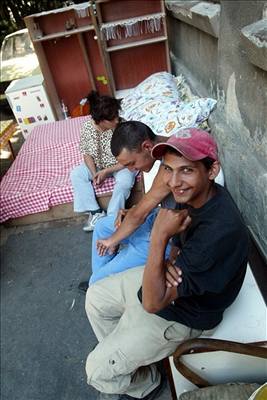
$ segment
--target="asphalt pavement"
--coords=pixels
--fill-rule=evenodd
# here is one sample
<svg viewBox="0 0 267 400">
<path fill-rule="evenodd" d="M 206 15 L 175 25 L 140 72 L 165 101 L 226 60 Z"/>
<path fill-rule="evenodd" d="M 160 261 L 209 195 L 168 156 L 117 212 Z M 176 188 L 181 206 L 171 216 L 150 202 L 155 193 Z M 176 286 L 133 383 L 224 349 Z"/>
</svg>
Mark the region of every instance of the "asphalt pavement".
<svg viewBox="0 0 267 400">
<path fill-rule="evenodd" d="M 97 342 L 86 316 L 84 308 L 85 295 L 78 288 L 78 284 L 90 275 L 91 267 L 90 262 L 92 233 L 85 233 L 82 229 L 82 221 L 77 219 L 50 223 L 37 224 L 28 227 L 1 229 L 1 400 L 95 400 L 97 396 L 96 391 L 86 383 L 85 364 L 88 353 L 93 349 Z M 168 387 L 159 398 L 165 400 L 172 398 Z"/>
<path fill-rule="evenodd" d="M 78 283 L 90 275 L 90 259 L 91 233 L 85 234 L 82 230 L 80 224 L 62 222 L 51 226 L 47 224 L 39 225 L 32 229 L 11 229 L 7 232 L 2 230 L 1 260 L 1 400 L 92 400 L 96 398 L 96 391 L 86 383 L 86 377 L 84 368 L 87 355 L 97 342 L 86 316 L 84 308 L 85 295 L 78 290 Z"/>
</svg>

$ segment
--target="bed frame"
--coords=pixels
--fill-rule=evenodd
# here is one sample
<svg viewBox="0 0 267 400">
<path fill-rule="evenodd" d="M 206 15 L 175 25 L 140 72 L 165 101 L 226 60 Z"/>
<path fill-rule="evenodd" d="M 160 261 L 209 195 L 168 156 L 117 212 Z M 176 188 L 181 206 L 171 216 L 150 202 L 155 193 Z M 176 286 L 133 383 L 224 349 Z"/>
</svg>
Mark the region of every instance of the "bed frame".
<svg viewBox="0 0 267 400">
<path fill-rule="evenodd" d="M 38 223 L 54 221 L 66 219 L 75 219 L 81 216 L 73 211 L 73 202 L 69 203 L 57 205 L 53 207 L 46 211 L 28 215 L 18 218 L 11 219 L 5 222 L 4 221 L 4 226 L 8 227 L 29 225 Z M 141 199 L 144 193 L 144 184 L 143 173 L 141 179 L 136 182 L 132 189 L 131 194 L 128 200 L 127 199 L 126 207 L 129 208 L 138 203 Z M 97 197 L 98 202 L 102 209 L 106 210 L 111 197 L 112 193 L 106 193 L 105 195 L 101 195 Z"/>
</svg>

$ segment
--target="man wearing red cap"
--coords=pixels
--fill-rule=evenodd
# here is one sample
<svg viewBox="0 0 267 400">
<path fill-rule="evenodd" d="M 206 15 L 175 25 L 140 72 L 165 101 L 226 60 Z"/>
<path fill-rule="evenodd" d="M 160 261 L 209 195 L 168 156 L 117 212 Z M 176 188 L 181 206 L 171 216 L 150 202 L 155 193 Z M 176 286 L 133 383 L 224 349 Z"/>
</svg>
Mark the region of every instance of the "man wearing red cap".
<svg viewBox="0 0 267 400">
<path fill-rule="evenodd" d="M 128 237 L 145 222 L 146 218 L 151 215 L 151 210 L 161 204 L 165 208 L 173 208 L 173 198 L 169 187 L 162 181 L 162 166 L 158 172 L 149 191 L 143 197 L 136 207 L 132 207 L 127 213 L 122 223 L 118 225 L 116 230 L 112 235 L 113 224 L 107 224 L 107 218 L 102 219 L 102 224 L 98 223 L 93 242 L 97 244 L 98 251 L 101 256 L 108 253 L 123 240 Z M 151 153 L 153 146 L 168 139 L 162 136 L 156 136 L 148 126 L 138 121 L 128 121 L 120 124 L 114 131 L 111 142 L 111 149 L 113 154 L 119 163 L 132 171 L 138 171 L 139 170 L 147 172 L 152 168 L 156 160 Z M 224 180 L 222 170 L 216 178 L 216 182 L 224 186 Z M 92 256 L 92 264 L 101 264 L 101 268 L 108 262 L 104 259 L 101 262 L 95 261 L 96 257 Z M 180 136 L 186 130 L 181 130 L 177 132 Z M 194 128 L 190 128 L 190 130 L 199 131 Z M 100 236 L 104 234 L 107 236 Z"/>
<path fill-rule="evenodd" d="M 153 157 L 162 159 L 164 171 L 161 178 L 171 191 L 177 203 L 177 210 L 161 209 L 152 228 L 149 256 L 145 267 L 138 267 L 101 280 L 89 287 L 86 298 L 86 312 L 99 343 L 87 358 L 86 368 L 88 383 L 100 391 L 99 399 L 153 399 L 157 397 L 162 386 L 161 375 L 155 363 L 172 354 L 181 341 L 201 335 L 203 331 L 213 329 L 222 321 L 224 311 L 235 299 L 242 285 L 246 270 L 248 250 L 248 232 L 237 208 L 227 190 L 213 181 L 219 171 L 219 165 L 216 142 L 207 132 L 197 129 L 191 128 L 179 132 L 164 143 L 157 144 L 152 151 Z M 165 251 L 170 238 L 173 238 L 175 257 L 173 262 L 165 262 Z M 179 280 L 179 267 L 182 271 L 183 280 Z"/>
<path fill-rule="evenodd" d="M 173 209 L 176 204 L 169 187 L 161 180 L 162 166 L 153 182 L 151 189 L 135 207 L 129 210 L 122 210 L 125 216 L 125 211 L 127 211 L 126 218 L 120 226 L 117 226 L 115 216 L 108 216 L 101 219 L 95 226 L 92 243 L 92 274 L 89 281 L 79 283 L 79 288 L 84 291 L 88 289 L 88 284 L 92 284 L 103 278 L 146 263 L 147 259 L 150 239 L 150 233 L 155 219 L 159 210 L 158 204 L 161 203 L 161 207 Z M 157 144 L 167 140 L 164 136 L 156 136 L 147 125 L 139 121 L 129 121 L 120 123 L 113 133 L 111 144 L 111 149 L 113 154 L 119 163 L 132 171 L 136 171 L 140 170 L 146 172 L 150 171 L 156 160 L 151 154 L 152 148 Z M 169 246 L 165 253 L 167 258 L 169 255 Z M 221 183 L 221 179 L 216 178 L 216 182 Z M 124 245 L 118 248 L 119 243 Z M 113 249 L 118 249 L 118 251 L 113 251 Z M 127 264 L 124 263 L 127 258 Z"/>
</svg>

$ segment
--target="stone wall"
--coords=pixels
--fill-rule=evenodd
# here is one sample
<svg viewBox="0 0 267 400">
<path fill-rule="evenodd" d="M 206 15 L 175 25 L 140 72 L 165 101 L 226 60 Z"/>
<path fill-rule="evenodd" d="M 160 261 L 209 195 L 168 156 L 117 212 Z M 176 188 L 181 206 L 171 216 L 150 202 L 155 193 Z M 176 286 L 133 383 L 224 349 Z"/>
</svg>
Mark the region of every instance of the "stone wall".
<svg viewBox="0 0 267 400">
<path fill-rule="evenodd" d="M 267 258 L 267 70 L 267 1 L 231 1 L 209 2 L 165 0 L 168 18 L 168 32 L 173 74 L 182 74 L 186 77 L 192 88 L 198 95 L 216 98 L 218 102 L 216 111 L 212 113 L 209 122 L 220 149 L 220 157 L 226 181 L 227 186 L 243 215 L 245 220 L 263 253 Z"/>
</svg>

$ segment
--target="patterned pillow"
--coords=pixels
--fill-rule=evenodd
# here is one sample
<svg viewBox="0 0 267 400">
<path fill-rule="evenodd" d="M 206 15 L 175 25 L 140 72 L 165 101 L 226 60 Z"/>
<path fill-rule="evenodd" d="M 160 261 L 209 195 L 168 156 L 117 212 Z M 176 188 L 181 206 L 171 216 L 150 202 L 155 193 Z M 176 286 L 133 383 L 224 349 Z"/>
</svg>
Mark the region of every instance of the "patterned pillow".
<svg viewBox="0 0 267 400">
<path fill-rule="evenodd" d="M 127 113 L 127 118 L 123 118 L 130 120 L 137 120 L 143 122 L 151 128 L 155 134 L 169 137 L 178 130 L 187 127 L 198 126 L 208 119 L 209 115 L 216 105 L 216 100 L 209 98 L 201 98 L 185 103 L 160 97 L 154 100 L 149 100 L 137 106 Z"/>
<path fill-rule="evenodd" d="M 159 96 L 165 97 L 172 100 L 179 100 L 179 93 L 177 87 L 177 83 L 174 76 L 167 72 L 159 72 L 152 75 L 147 78 L 136 87 L 136 91 L 138 95 L 143 96 L 146 100 L 153 99 Z"/>
<path fill-rule="evenodd" d="M 125 97 L 122 101 L 122 109 L 121 116 L 127 120 L 129 116 L 136 108 L 141 106 L 145 103 L 150 100 L 154 100 L 159 98 L 163 98 L 165 100 L 178 102 L 180 98 L 176 80 L 174 76 L 169 73 L 165 72 L 159 72 L 154 74 L 153 74 L 147 78 L 133 89 L 129 95 Z"/>
<path fill-rule="evenodd" d="M 192 94 L 182 75 L 176 77 L 169 73 L 165 72 L 158 72 L 148 77 L 135 88 L 131 92 L 128 96 L 123 99 L 121 116 L 126 120 L 137 120 L 146 124 L 152 129 L 155 134 L 169 137 L 178 130 L 187 127 L 200 126 L 205 122 L 216 105 L 216 100 L 209 98 L 198 98 Z"/>
</svg>

